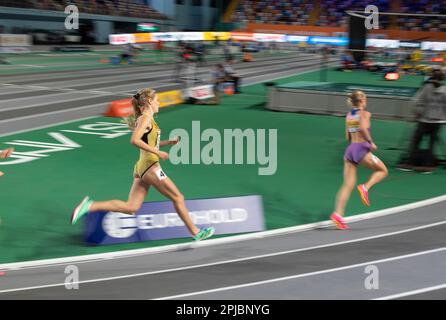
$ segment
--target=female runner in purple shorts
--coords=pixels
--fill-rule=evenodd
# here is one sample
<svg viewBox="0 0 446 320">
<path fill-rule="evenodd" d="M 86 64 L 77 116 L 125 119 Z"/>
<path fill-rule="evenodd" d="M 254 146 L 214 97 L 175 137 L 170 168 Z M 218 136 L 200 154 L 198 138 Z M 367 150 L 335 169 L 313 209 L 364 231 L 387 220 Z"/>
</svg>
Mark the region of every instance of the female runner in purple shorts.
<svg viewBox="0 0 446 320">
<path fill-rule="evenodd" d="M 344 181 L 337 195 L 336 199 L 335 210 L 330 217 L 339 229 L 347 229 L 347 226 L 343 220 L 346 205 L 352 191 L 355 186 L 357 178 L 357 166 L 360 164 L 374 171 L 367 183 L 358 185 L 357 189 L 364 205 L 370 206 L 370 202 L 368 196 L 368 191 L 376 184 L 385 178 L 388 174 L 387 168 L 383 162 L 371 152 L 377 150 L 377 146 L 373 142 L 370 132 L 370 125 L 371 113 L 365 110 L 367 102 L 366 95 L 361 91 L 356 91 L 349 95 L 348 101 L 352 108 L 346 117 L 346 138 L 350 143 L 345 152 L 344 157 Z"/>
</svg>

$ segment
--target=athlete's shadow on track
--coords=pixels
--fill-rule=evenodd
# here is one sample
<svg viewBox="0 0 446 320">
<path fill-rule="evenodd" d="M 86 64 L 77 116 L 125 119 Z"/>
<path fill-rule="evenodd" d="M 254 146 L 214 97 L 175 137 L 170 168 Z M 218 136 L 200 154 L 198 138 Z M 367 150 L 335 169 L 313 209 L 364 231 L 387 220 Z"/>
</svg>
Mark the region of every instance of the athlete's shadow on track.
<svg viewBox="0 0 446 320">
<path fill-rule="evenodd" d="M 270 112 L 274 112 L 276 111 L 269 110 L 265 108 L 267 104 L 267 102 L 263 102 L 261 103 L 260 103 L 248 106 L 246 109 L 251 110 L 258 110 Z"/>
<path fill-rule="evenodd" d="M 79 233 L 78 228 L 73 228 L 69 220 L 69 215 L 63 214 L 66 211 L 56 204 L 52 205 L 42 203 L 38 206 L 43 209 L 48 213 L 47 218 L 43 225 L 48 226 L 48 230 L 41 230 L 48 233 L 48 237 L 46 238 L 46 242 L 51 244 L 46 249 L 47 251 L 56 252 L 65 251 L 67 246 L 85 246 L 85 244 L 83 232 Z M 60 226 L 67 226 L 64 228 L 60 228 Z"/>
</svg>

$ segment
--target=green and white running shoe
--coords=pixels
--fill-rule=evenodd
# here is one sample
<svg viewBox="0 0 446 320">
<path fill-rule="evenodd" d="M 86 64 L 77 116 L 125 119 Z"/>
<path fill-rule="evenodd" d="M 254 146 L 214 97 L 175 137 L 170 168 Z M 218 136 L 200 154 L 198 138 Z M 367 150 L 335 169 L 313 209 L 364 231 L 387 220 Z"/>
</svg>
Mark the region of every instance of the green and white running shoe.
<svg viewBox="0 0 446 320">
<path fill-rule="evenodd" d="M 86 196 L 81 202 L 74 210 L 71 217 L 71 222 L 73 225 L 82 217 L 88 213 L 91 205 L 93 201 L 88 198 L 90 197 Z"/>
<path fill-rule="evenodd" d="M 211 227 L 206 228 L 202 229 L 198 232 L 198 234 L 193 237 L 193 240 L 196 241 L 201 241 L 210 238 L 215 232 L 215 228 Z"/>
</svg>

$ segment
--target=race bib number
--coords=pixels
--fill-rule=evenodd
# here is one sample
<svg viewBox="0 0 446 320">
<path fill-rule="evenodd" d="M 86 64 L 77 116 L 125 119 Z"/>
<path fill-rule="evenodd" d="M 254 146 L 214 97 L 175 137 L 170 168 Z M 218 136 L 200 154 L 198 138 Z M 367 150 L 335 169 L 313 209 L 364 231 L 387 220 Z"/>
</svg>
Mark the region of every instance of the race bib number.
<svg viewBox="0 0 446 320">
<path fill-rule="evenodd" d="M 163 169 L 159 169 L 155 171 L 156 174 L 159 180 L 161 181 L 167 178 L 166 174 L 161 170 Z"/>
</svg>

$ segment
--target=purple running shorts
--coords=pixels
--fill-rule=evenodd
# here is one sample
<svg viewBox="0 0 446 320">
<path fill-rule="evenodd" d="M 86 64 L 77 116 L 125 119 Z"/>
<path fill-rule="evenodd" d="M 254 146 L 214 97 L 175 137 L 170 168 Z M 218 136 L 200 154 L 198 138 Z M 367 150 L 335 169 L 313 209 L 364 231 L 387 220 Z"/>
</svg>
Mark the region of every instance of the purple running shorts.
<svg viewBox="0 0 446 320">
<path fill-rule="evenodd" d="M 351 162 L 356 165 L 360 163 L 370 150 L 372 145 L 368 142 L 363 142 L 361 143 L 351 143 L 347 148 L 344 155 L 344 159 Z"/>
</svg>

